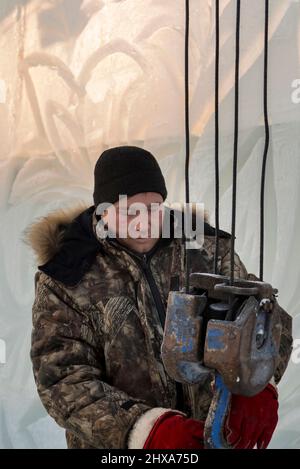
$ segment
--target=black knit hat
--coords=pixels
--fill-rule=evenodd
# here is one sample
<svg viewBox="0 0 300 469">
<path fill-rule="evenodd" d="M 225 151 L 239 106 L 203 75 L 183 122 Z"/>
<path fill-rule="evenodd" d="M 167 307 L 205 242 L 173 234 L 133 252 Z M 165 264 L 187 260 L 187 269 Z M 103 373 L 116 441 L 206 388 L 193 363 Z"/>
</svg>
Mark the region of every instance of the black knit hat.
<svg viewBox="0 0 300 469">
<path fill-rule="evenodd" d="M 96 207 L 101 203 L 107 202 L 113 204 L 118 201 L 120 194 L 125 194 L 129 197 L 141 192 L 156 192 L 161 194 L 164 201 L 167 196 L 167 191 L 164 178 L 158 163 L 154 156 L 148 151 L 136 146 L 121 146 L 108 149 L 103 152 L 96 163 L 94 171 L 94 203 Z"/>
</svg>

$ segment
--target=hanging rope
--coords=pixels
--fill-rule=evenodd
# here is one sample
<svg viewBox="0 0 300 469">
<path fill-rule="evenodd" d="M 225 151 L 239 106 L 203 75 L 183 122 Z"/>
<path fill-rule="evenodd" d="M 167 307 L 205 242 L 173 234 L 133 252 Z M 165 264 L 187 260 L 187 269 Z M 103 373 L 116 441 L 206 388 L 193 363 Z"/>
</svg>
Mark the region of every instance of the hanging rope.
<svg viewBox="0 0 300 469">
<path fill-rule="evenodd" d="M 238 147 L 239 114 L 239 70 L 240 48 L 240 13 L 241 7 L 240 0 L 237 0 L 236 7 L 236 46 L 235 69 L 235 107 L 234 130 L 234 144 L 233 167 L 233 176 L 232 199 L 232 216 L 231 239 L 231 252 L 230 285 L 233 285 L 234 281 L 234 264 L 235 242 L 236 214 L 236 203 L 237 181 L 237 169 Z"/>
<path fill-rule="evenodd" d="M 215 23 L 216 32 L 215 35 L 216 42 L 215 47 L 215 226 L 216 230 L 215 245 L 214 270 L 214 274 L 218 274 L 218 268 L 219 240 L 219 62 L 220 40 L 220 31 L 219 8 L 219 0 L 216 0 Z"/>
<path fill-rule="evenodd" d="M 268 46 L 269 24 L 269 0 L 265 0 L 265 23 L 264 46 L 264 88 L 263 92 L 264 108 L 265 139 L 264 151 L 262 166 L 261 185 L 260 208 L 260 275 L 260 280 L 263 281 L 264 257 L 264 211 L 265 205 L 264 201 L 265 193 L 265 179 L 267 158 L 269 146 L 270 137 L 268 115 Z"/>
<path fill-rule="evenodd" d="M 190 200 L 189 193 L 189 170 L 190 148 L 190 144 L 189 137 L 190 139 L 189 124 L 189 0 L 186 0 L 185 5 L 185 16 L 186 20 L 185 31 L 185 123 L 186 145 L 185 177 L 185 191 L 186 207 L 187 209 Z M 186 293 L 189 293 L 189 284 L 190 266 L 190 262 L 187 251 L 187 244 L 185 241 L 185 278 L 186 282 L 185 289 Z M 186 223 L 184 220 L 185 225 L 186 227 Z"/>
<path fill-rule="evenodd" d="M 236 214 L 237 176 L 238 148 L 239 128 L 239 75 L 240 53 L 240 33 L 241 1 L 237 0 L 236 5 L 235 81 L 234 132 L 233 169 L 232 198 L 231 253 L 230 266 L 230 285 L 234 284 L 234 260 L 235 248 Z M 267 91 L 268 81 L 268 57 L 269 13 L 269 0 L 265 0 L 265 23 L 264 46 L 264 113 L 265 135 L 265 142 L 262 166 L 260 203 L 260 280 L 263 281 L 264 245 L 264 207 L 266 167 L 270 137 L 268 115 L 268 95 Z M 215 22 L 216 26 L 215 59 L 215 223 L 216 229 L 215 244 L 214 273 L 218 275 L 219 231 L 219 195 L 220 191 L 219 186 L 219 69 L 220 47 L 220 21 L 219 0 L 216 0 Z M 186 0 L 185 5 L 186 20 L 185 35 L 185 120 L 186 142 L 185 179 L 186 197 L 186 204 L 189 205 L 189 161 L 190 157 L 189 112 L 189 0 Z M 186 282 L 186 292 L 189 293 L 189 282 L 190 264 L 185 242 Z"/>
</svg>

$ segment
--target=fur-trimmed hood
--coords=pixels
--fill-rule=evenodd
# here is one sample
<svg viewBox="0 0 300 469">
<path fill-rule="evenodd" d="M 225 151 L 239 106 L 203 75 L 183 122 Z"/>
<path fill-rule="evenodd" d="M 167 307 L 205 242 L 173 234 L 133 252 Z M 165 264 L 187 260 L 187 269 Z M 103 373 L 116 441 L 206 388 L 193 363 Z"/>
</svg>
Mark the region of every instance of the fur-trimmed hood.
<svg viewBox="0 0 300 469">
<path fill-rule="evenodd" d="M 95 235 L 93 225 L 93 217 L 95 210 L 95 206 L 88 206 L 82 202 L 70 208 L 61 209 L 53 211 L 44 216 L 37 219 L 23 231 L 23 241 L 30 246 L 34 253 L 39 270 L 43 271 L 49 275 L 66 284 L 72 285 L 78 282 L 84 273 L 89 267 L 95 256 L 103 247 Z M 208 215 L 206 211 L 204 214 L 204 234 L 207 236 L 215 236 L 215 231 L 208 222 Z M 220 230 L 220 237 L 230 237 L 230 234 Z M 183 208 L 176 207 L 176 211 L 183 213 Z M 195 210 L 192 215 L 195 217 Z"/>
<path fill-rule="evenodd" d="M 81 203 L 71 208 L 54 211 L 45 216 L 40 218 L 27 227 L 23 234 L 23 241 L 33 249 L 38 266 L 38 269 L 53 278 L 67 285 L 72 286 L 77 284 L 81 279 L 84 274 L 89 268 L 97 253 L 101 251 L 101 245 L 94 234 L 92 220 L 93 214 L 95 210 L 95 206 L 88 207 Z"/>
<path fill-rule="evenodd" d="M 90 207 L 86 204 L 81 202 L 72 207 L 61 209 L 57 209 L 50 212 L 46 215 L 34 220 L 23 232 L 22 241 L 31 248 L 35 255 L 36 263 L 43 265 L 56 255 L 62 247 L 64 240 L 64 234 L 67 227 L 83 212 Z M 209 217 L 207 212 L 205 212 L 204 217 L 206 224 L 208 224 Z"/>
<path fill-rule="evenodd" d="M 31 248 L 35 255 L 36 263 L 42 265 L 46 263 L 58 253 L 62 246 L 64 237 L 64 233 L 69 224 L 85 210 L 88 209 L 88 205 L 81 202 L 70 208 L 60 209 L 52 211 L 46 215 L 34 220 L 23 232 L 22 240 Z"/>
</svg>

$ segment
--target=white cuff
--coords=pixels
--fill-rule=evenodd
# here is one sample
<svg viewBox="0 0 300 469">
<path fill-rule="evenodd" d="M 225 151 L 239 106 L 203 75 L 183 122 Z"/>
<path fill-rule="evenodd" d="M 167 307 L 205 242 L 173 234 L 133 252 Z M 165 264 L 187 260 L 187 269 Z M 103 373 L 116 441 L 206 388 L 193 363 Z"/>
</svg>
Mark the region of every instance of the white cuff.
<svg viewBox="0 0 300 469">
<path fill-rule="evenodd" d="M 160 417 L 165 413 L 171 411 L 177 414 L 180 414 L 186 417 L 186 414 L 180 411 L 174 409 L 170 409 L 157 407 L 158 408 L 153 408 L 147 411 L 139 417 L 133 426 L 129 434 L 128 441 L 128 449 L 142 449 L 156 421 Z"/>
</svg>

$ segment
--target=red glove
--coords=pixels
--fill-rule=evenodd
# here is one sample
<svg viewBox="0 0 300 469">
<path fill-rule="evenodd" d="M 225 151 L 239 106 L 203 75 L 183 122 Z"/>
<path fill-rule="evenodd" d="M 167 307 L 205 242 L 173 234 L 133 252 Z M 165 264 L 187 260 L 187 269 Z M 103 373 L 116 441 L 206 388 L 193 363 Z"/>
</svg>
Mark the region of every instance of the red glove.
<svg viewBox="0 0 300 469">
<path fill-rule="evenodd" d="M 278 421 L 278 394 L 275 388 L 269 383 L 264 390 L 255 396 L 248 397 L 237 395 L 232 395 L 230 412 L 225 424 L 225 436 L 229 444 L 235 448 L 244 449 L 248 448 L 251 449 L 257 444 L 257 449 L 266 449 L 272 437 Z"/>
<path fill-rule="evenodd" d="M 174 412 L 167 412 L 158 418 L 151 430 L 143 447 L 143 449 L 203 449 L 203 439 L 204 423 L 200 421 L 185 417 L 179 414 L 175 414 Z"/>
</svg>

